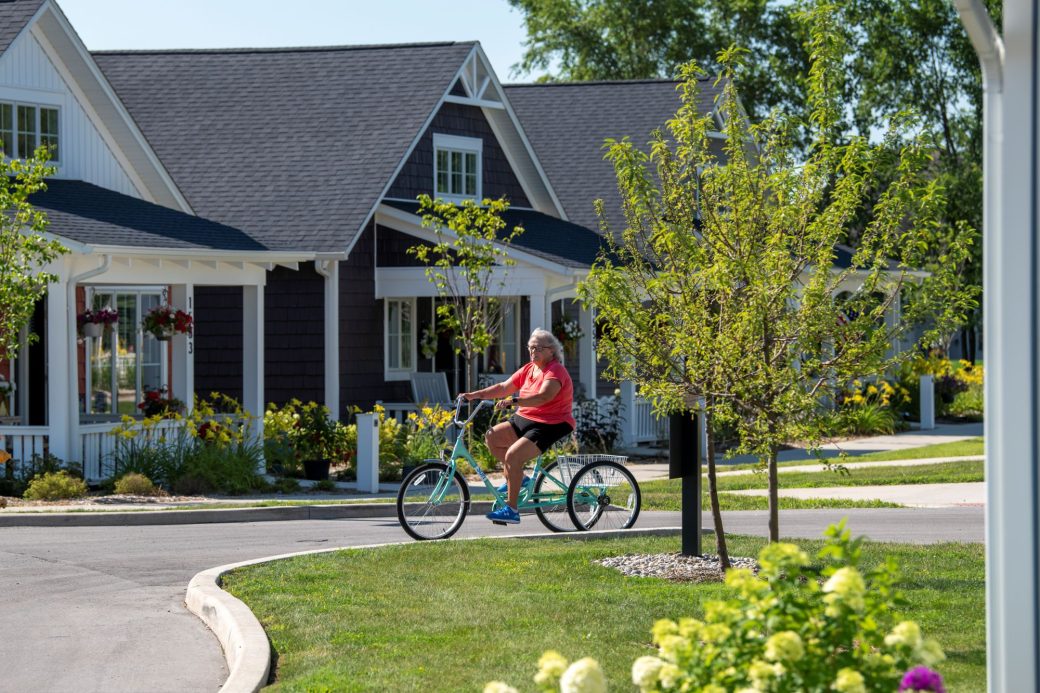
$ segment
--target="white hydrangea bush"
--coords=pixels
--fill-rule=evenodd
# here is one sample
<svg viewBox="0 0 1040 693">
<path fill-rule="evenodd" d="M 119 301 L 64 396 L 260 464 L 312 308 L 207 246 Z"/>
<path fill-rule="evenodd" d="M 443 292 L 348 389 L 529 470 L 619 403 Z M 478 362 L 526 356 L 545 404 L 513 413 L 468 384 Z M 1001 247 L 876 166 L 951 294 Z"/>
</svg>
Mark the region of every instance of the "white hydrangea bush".
<svg viewBox="0 0 1040 693">
<path fill-rule="evenodd" d="M 765 546 L 759 554 L 759 574 L 743 569 L 729 570 L 725 582 L 734 591 L 730 599 L 705 603 L 704 619 L 657 620 L 652 630 L 656 654 L 638 657 L 631 667 L 631 681 L 641 692 L 684 691 L 705 693 L 794 692 L 858 693 L 899 690 L 902 677 L 913 666 L 933 667 L 945 659 L 938 642 L 924 637 L 918 624 L 901 618 L 899 610 L 906 602 L 895 586 L 899 578 L 898 566 L 891 557 L 873 570 L 860 569 L 860 539 L 852 540 L 843 522 L 826 530 L 827 541 L 814 563 L 800 547 L 779 542 Z M 570 664 L 558 652 L 550 651 L 541 657 L 535 683 L 542 693 L 601 693 L 608 688 L 600 665 L 589 657 Z M 484 693 L 505 693 L 514 689 L 495 681 L 487 686 Z"/>
</svg>

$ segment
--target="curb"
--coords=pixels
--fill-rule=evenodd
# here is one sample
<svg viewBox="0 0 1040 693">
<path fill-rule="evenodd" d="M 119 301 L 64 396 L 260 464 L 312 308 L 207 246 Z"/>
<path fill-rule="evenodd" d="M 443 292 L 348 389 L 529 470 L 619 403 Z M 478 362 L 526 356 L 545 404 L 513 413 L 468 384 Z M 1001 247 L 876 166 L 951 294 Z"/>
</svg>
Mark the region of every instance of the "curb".
<svg viewBox="0 0 1040 693">
<path fill-rule="evenodd" d="M 278 555 L 210 568 L 195 575 L 188 585 L 185 601 L 188 610 L 201 619 L 216 636 L 223 650 L 230 674 L 218 693 L 254 693 L 267 685 L 271 666 L 271 646 L 263 627 L 245 603 L 222 589 L 221 577 L 234 569 L 293 557 L 345 550 L 368 549 L 418 543 L 414 541 L 401 541 L 367 545 L 318 549 Z M 512 535 L 497 537 L 471 537 L 453 540 L 462 541 L 492 538 L 497 539 L 529 539 L 562 538 L 584 540 L 630 536 L 668 535 L 681 532 L 680 527 L 642 529 Z"/>
<path fill-rule="evenodd" d="M 60 513 L 28 512 L 4 514 L 0 512 L 0 527 L 34 526 L 41 527 L 166 525 L 311 520 L 328 520 L 350 518 L 396 517 L 396 503 L 360 503 L 349 504 L 217 509 L 148 511 L 129 512 L 89 511 Z M 488 513 L 492 505 L 490 501 L 472 501 L 469 513 Z"/>
</svg>

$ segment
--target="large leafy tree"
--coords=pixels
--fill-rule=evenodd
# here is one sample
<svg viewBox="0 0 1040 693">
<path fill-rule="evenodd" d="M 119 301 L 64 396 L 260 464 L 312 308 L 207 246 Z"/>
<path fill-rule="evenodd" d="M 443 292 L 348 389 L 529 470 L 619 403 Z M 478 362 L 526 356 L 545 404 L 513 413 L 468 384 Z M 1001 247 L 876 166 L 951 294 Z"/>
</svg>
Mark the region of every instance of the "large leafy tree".
<svg viewBox="0 0 1040 693">
<path fill-rule="evenodd" d="M 473 390 L 476 360 L 491 344 L 501 325 L 502 313 L 497 296 L 504 285 L 508 268 L 516 263 L 509 256 L 508 248 L 515 238 L 524 232 L 520 225 L 509 229 L 502 216 L 510 206 L 506 200 L 485 199 L 480 205 L 469 199 L 458 205 L 421 194 L 419 198 L 423 226 L 435 234 L 435 243 L 411 246 L 408 252 L 427 265 L 426 274 L 445 301 L 437 307 L 437 316 L 443 326 L 454 334 L 457 353 L 462 354 L 467 365 L 465 379 L 467 392 Z"/>
<path fill-rule="evenodd" d="M 49 284 L 57 279 L 55 275 L 43 270 L 45 265 L 67 251 L 60 243 L 45 236 L 47 217 L 31 205 L 28 199 L 31 194 L 45 189 L 44 178 L 54 172 L 46 163 L 46 150 L 37 150 L 34 157 L 26 160 L 4 159 L 0 162 L 0 360 L 10 360 L 17 354 L 20 332 L 30 321 L 37 301 L 45 295 Z M 30 341 L 35 340 L 37 335 L 29 334 Z"/>
<path fill-rule="evenodd" d="M 773 107 L 807 118 L 804 77 L 809 58 L 802 48 L 806 33 L 795 17 L 805 1 L 768 0 L 509 0 L 523 14 L 527 30 L 526 52 L 515 69 L 547 79 L 577 80 L 673 77 L 681 64 L 693 59 L 713 73 L 720 68 L 715 59 L 718 49 L 735 43 L 748 48 L 748 57 L 739 69 L 742 101 L 754 119 L 764 118 Z M 926 134 L 925 144 L 933 149 L 937 165 L 932 169 L 947 191 L 938 234 L 957 235 L 966 227 L 981 229 L 981 77 L 977 59 L 950 0 L 845 0 L 837 5 L 838 21 L 851 29 L 842 59 L 846 78 L 839 86 L 845 106 L 834 125 L 837 137 L 883 136 L 886 119 L 909 109 L 921 114 Z M 963 282 L 981 287 L 981 247 L 977 245 L 962 267 Z M 992 16 L 999 18 L 1002 0 L 984 0 Z M 971 310 L 965 320 L 972 328 L 981 324 L 977 310 Z M 974 330 L 965 333 L 970 355 L 974 357 Z M 849 226 L 849 242 L 858 242 L 858 224 Z M 794 140 L 804 145 L 808 132 L 794 133 Z"/>
<path fill-rule="evenodd" d="M 628 139 L 611 143 L 608 155 L 614 164 L 627 223 L 613 249 L 599 259 L 581 288 L 581 298 L 596 309 L 605 331 L 599 345 L 612 378 L 633 379 L 662 412 L 684 409 L 697 397 L 707 398 L 709 418 L 731 422 L 739 433 L 739 452 L 756 453 L 769 473 L 770 539 L 779 539 L 777 452 L 787 439 L 815 437 L 824 399 L 853 378 L 884 373 L 913 352 L 890 349 L 894 340 L 908 341 L 920 325 L 926 342 L 959 322 L 974 303 L 974 291 L 960 288 L 957 266 L 970 251 L 971 233 L 950 237 L 935 233 L 945 203 L 940 184 L 931 173 L 932 149 L 911 120 L 897 118 L 881 143 L 872 146 L 866 138 L 838 139 L 834 133 L 845 112 L 842 90 L 846 49 L 838 11 L 822 2 L 803 15 L 809 35 L 810 68 L 806 77 L 809 144 L 800 152 L 789 135 L 798 123 L 776 112 L 752 126 L 737 100 L 739 49 L 728 49 L 719 56 L 724 87 L 718 106 L 724 116 L 725 158 L 719 161 L 707 146 L 714 119 L 697 111 L 697 67 L 682 68 L 681 107 L 664 132 L 654 132 L 647 154 Z M 847 268 L 836 266 L 836 245 L 846 238 L 866 205 L 869 220 L 858 228 L 859 244 Z M 717 538 L 723 536 L 714 478 L 714 450 L 709 446 L 709 482 Z M 918 296 L 895 321 L 885 319 L 910 283 Z M 926 275 L 917 270 L 929 256 L 945 259 Z"/>
</svg>

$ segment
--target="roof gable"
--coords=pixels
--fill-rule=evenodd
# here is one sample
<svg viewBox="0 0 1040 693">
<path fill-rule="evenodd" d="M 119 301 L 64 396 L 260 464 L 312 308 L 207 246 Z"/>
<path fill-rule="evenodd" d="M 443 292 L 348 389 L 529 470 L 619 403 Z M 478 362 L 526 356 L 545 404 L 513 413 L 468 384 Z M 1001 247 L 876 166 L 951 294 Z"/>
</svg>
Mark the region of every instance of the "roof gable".
<svg viewBox="0 0 1040 693">
<path fill-rule="evenodd" d="M 97 52 L 95 59 L 195 209 L 201 215 L 245 230 L 269 247 L 341 252 L 350 248 L 441 99 L 448 93 L 473 45 L 465 42 L 297 49 Z"/>
<path fill-rule="evenodd" d="M 622 230 L 624 222 L 613 165 L 604 158 L 604 139 L 609 138 L 621 139 L 626 136 L 643 149 L 652 130 L 663 127 L 681 105 L 676 82 L 665 80 L 633 81 L 507 85 L 505 92 L 541 162 L 547 176 L 566 212 L 567 218 L 590 229 L 599 229 L 599 223 L 594 207 L 594 199 L 604 199 L 604 212 L 615 235 Z M 712 112 L 718 88 L 708 79 L 703 79 L 698 103 L 704 113 Z"/>
</svg>

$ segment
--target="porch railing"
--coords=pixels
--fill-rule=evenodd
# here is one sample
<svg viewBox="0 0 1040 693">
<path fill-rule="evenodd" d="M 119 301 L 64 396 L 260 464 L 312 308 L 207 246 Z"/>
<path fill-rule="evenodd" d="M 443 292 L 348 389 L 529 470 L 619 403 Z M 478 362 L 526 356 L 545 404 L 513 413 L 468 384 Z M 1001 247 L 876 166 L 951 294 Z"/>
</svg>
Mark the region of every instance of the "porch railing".
<svg viewBox="0 0 1040 693">
<path fill-rule="evenodd" d="M 49 428 L 44 426 L 0 425 L 0 448 L 10 454 L 16 476 L 20 467 L 31 462 L 34 456 L 42 457 L 46 454 L 48 446 Z"/>
</svg>

